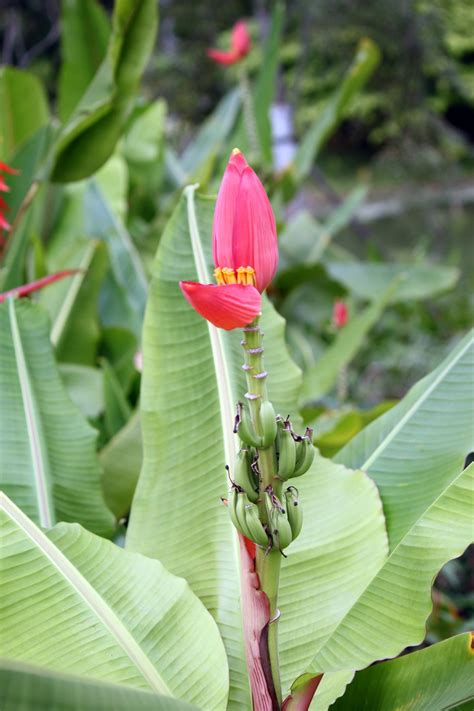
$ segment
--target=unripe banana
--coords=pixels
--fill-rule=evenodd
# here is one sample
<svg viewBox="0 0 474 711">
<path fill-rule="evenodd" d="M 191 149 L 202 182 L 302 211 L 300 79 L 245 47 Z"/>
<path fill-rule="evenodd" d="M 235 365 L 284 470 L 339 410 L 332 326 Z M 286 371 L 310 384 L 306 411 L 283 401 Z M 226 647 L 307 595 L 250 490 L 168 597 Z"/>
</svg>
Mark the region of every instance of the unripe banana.
<svg viewBox="0 0 474 711">
<path fill-rule="evenodd" d="M 242 533 L 240 522 L 237 515 L 238 488 L 233 487 L 229 493 L 228 502 L 228 509 L 231 520 L 236 529 Z"/>
<path fill-rule="evenodd" d="M 274 443 L 277 433 L 277 426 L 274 408 L 271 402 L 265 399 L 261 404 L 260 411 L 260 417 L 262 425 L 262 430 L 263 434 L 261 447 L 264 448 L 270 447 Z"/>
<path fill-rule="evenodd" d="M 289 487 L 285 492 L 285 498 L 288 521 L 291 528 L 293 540 L 298 536 L 301 531 L 303 521 L 302 506 L 299 504 L 298 493 L 295 487 Z"/>
<path fill-rule="evenodd" d="M 315 449 L 312 442 L 312 430 L 307 427 L 305 434 L 297 443 L 297 452 L 295 469 L 291 478 L 300 476 L 307 472 L 313 461 L 315 453 Z"/>
<path fill-rule="evenodd" d="M 286 512 L 276 496 L 267 492 L 265 494 L 265 503 L 268 517 L 270 532 L 275 545 L 281 551 L 291 543 L 292 539 L 292 534 L 291 527 L 288 520 Z"/>
<path fill-rule="evenodd" d="M 289 420 L 277 419 L 278 433 L 278 475 L 280 479 L 285 480 L 291 477 L 295 468 L 296 458 L 296 444 L 291 431 L 291 425 Z"/>
<path fill-rule="evenodd" d="M 246 521 L 246 504 L 249 503 L 247 495 L 243 492 L 238 491 L 237 495 L 236 510 L 236 516 L 239 524 L 238 529 L 245 536 L 251 540 L 251 533 Z"/>
<path fill-rule="evenodd" d="M 233 480 L 236 485 L 245 491 L 247 495 L 252 502 L 258 502 L 258 484 L 257 487 L 251 468 L 250 452 L 246 449 L 242 448 L 236 456 L 233 474 Z"/>
<path fill-rule="evenodd" d="M 246 408 L 239 402 L 237 411 L 237 415 L 235 419 L 234 432 L 238 434 L 239 437 L 244 444 L 258 448 L 262 446 L 262 437 L 256 434 L 249 414 Z"/>
<path fill-rule="evenodd" d="M 275 509 L 274 515 L 272 521 L 273 528 L 272 533 L 276 538 L 277 547 L 282 550 L 292 543 L 293 537 L 291 527 L 285 510 L 281 511 L 279 509 Z"/>
<path fill-rule="evenodd" d="M 269 538 L 259 518 L 258 511 L 258 507 L 250 502 L 245 505 L 245 521 L 250 534 L 249 538 L 261 547 L 268 547 L 269 543 Z"/>
</svg>

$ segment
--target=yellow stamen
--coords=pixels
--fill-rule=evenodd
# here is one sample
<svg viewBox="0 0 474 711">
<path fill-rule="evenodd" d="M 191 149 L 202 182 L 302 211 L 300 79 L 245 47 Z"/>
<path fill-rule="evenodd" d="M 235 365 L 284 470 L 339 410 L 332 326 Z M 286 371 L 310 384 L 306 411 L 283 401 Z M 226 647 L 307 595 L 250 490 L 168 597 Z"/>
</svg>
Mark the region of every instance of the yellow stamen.
<svg viewBox="0 0 474 711">
<path fill-rule="evenodd" d="M 224 285 L 225 283 L 221 268 L 217 267 L 214 271 L 214 275 L 218 285 Z"/>
<path fill-rule="evenodd" d="M 240 284 L 256 286 L 256 279 L 255 270 L 249 266 L 245 267 L 241 266 L 236 270 L 226 267 L 222 268 L 218 267 L 214 270 L 214 275 L 218 285 Z"/>
<path fill-rule="evenodd" d="M 236 284 L 237 282 L 235 271 L 231 268 L 223 268 L 222 271 L 225 284 Z"/>
<path fill-rule="evenodd" d="M 236 146 L 232 151 L 231 153 L 233 156 L 238 155 L 241 153 L 240 148 L 239 150 Z"/>
<path fill-rule="evenodd" d="M 245 267 L 239 267 L 237 270 L 237 280 L 239 284 L 251 285 L 255 286 L 256 284 L 255 271 L 252 267 L 249 266 Z"/>
</svg>

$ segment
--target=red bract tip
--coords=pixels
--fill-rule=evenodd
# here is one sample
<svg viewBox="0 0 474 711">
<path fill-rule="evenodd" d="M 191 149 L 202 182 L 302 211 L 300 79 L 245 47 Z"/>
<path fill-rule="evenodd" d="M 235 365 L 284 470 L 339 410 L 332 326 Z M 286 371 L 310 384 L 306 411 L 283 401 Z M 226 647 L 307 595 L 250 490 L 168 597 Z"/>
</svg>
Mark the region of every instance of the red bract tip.
<svg viewBox="0 0 474 711">
<path fill-rule="evenodd" d="M 345 326 L 348 320 L 348 308 L 345 302 L 341 300 L 337 300 L 334 304 L 333 311 L 333 323 L 336 328 L 341 328 Z"/>
<path fill-rule="evenodd" d="M 251 45 L 251 39 L 246 24 L 242 21 L 238 21 L 232 29 L 231 36 L 231 43 L 230 50 L 226 51 L 213 48 L 207 50 L 207 55 L 212 59 L 218 63 L 226 65 L 235 64 L 245 57 L 249 53 Z"/>
</svg>

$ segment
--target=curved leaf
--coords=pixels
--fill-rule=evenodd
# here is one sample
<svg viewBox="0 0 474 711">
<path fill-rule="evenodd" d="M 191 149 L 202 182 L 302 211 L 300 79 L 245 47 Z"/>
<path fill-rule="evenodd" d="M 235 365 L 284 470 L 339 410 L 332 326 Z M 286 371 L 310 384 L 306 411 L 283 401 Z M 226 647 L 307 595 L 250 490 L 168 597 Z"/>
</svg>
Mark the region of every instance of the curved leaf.
<svg viewBox="0 0 474 711">
<path fill-rule="evenodd" d="M 9 66 L 2 66 L 0 70 L 0 128 L 0 159 L 7 163 L 17 149 L 43 126 L 49 121 L 49 111 L 45 92 L 41 83 L 34 74 Z"/>
<path fill-rule="evenodd" d="M 356 674 L 354 681 L 349 686 L 345 694 L 331 707 L 331 711 L 413 711 L 440 711 L 469 700 L 474 701 L 474 650 L 471 646 L 474 634 L 466 633 L 441 642 L 420 651 L 415 652 L 394 660 L 378 664 Z"/>
<path fill-rule="evenodd" d="M 391 296 L 390 302 L 396 302 L 417 299 L 425 299 L 453 287 L 459 279 L 460 272 L 457 268 L 433 264 L 424 264 L 382 263 L 353 261 L 349 262 L 329 262 L 325 263 L 325 267 L 331 277 L 342 284 L 350 291 L 359 297 L 371 300 L 380 298 L 386 289 L 387 284 L 399 276 L 403 277 L 399 286 Z"/>
<path fill-rule="evenodd" d="M 91 681 L 73 675 L 55 674 L 38 667 L 2 660 L 0 664 L 0 705 L 3 711 L 32 711 L 40 709 L 48 709 L 48 711 L 83 711 L 90 708 L 96 711 L 151 711 L 192 711 L 197 709 L 185 702 L 128 687 Z"/>
<path fill-rule="evenodd" d="M 143 454 L 139 412 L 137 411 L 131 417 L 128 422 L 107 444 L 100 452 L 100 461 L 104 471 L 102 481 L 106 503 L 118 519 L 128 514 L 140 472 Z"/>
<path fill-rule="evenodd" d="M 62 60 L 59 78 L 58 95 L 58 110 L 60 118 L 64 121 L 70 115 L 88 86 L 103 59 L 106 52 L 110 31 L 110 27 L 107 14 L 102 6 L 95 0 L 62 0 L 61 7 L 61 54 Z"/>
<path fill-rule="evenodd" d="M 474 422 L 472 407 L 472 375 L 474 364 L 474 332 L 470 332 L 440 366 L 412 387 L 400 403 L 367 427 L 337 454 L 336 461 L 353 468 L 360 468 L 368 472 L 378 486 L 384 505 L 391 549 L 394 548 L 427 507 L 441 495 L 459 473 L 467 453 L 474 448 L 472 429 Z"/>
<path fill-rule="evenodd" d="M 104 535 L 112 535 L 114 520 L 104 503 L 100 485 L 100 470 L 95 450 L 96 434 L 70 400 L 63 385 L 53 356 L 49 335 L 49 324 L 45 312 L 38 306 L 26 300 L 17 301 L 10 299 L 0 306 L 0 400 L 9 406 L 0 408 L 0 466 L 2 487 L 9 495 L 31 518 L 45 527 L 50 527 L 57 520 L 78 521 L 91 530 Z"/>
<path fill-rule="evenodd" d="M 369 583 L 387 557 L 388 545 L 381 502 L 376 488 L 371 480 L 362 471 L 351 471 L 317 455 L 310 472 L 292 483 L 298 488 L 304 519 L 303 531 L 287 550 L 288 556 L 282 564 L 279 608 L 282 612 L 279 623 L 280 657 L 283 689 L 288 690 L 293 680 L 306 669 L 318 647 L 332 632 Z M 317 693 L 323 691 L 324 676 Z"/>
<path fill-rule="evenodd" d="M 55 146 L 52 176 L 55 181 L 65 182 L 79 180 L 92 174 L 105 162 L 112 152 L 123 128 L 135 90 L 154 44 L 157 21 L 157 6 L 155 0 L 117 0 L 114 7 L 111 35 L 106 56 L 68 121 L 63 128 Z"/>
<path fill-rule="evenodd" d="M 141 398 L 141 419 L 144 449 L 144 462 L 132 508 L 127 537 L 127 547 L 159 558 L 173 573 L 184 576 L 218 622 L 226 647 L 231 673 L 230 709 L 249 708 L 250 700 L 242 636 L 239 583 L 240 569 L 237 537 L 220 499 L 228 489 L 224 464 L 234 462 L 233 422 L 236 402 L 245 392 L 239 332 L 218 331 L 194 312 L 183 298 L 177 282 L 182 278 L 210 282 L 211 245 L 213 201 L 193 196 L 195 188 L 188 188 L 172 216 L 160 243 L 155 261 L 146 312 L 143 339 L 143 372 Z M 283 322 L 266 301 L 263 318 L 270 395 L 277 409 L 285 414 L 293 410 L 300 379 L 299 370 L 289 361 L 283 337 Z"/>
<path fill-rule="evenodd" d="M 227 693 L 227 665 L 223 648 L 215 623 L 183 579 L 175 578 L 157 561 L 126 552 L 113 544 L 86 531 L 78 525 L 59 524 L 45 536 L 7 497 L 2 495 L 0 510 L 2 537 L 2 574 L 3 594 L 1 656 L 42 667 L 54 672 L 72 673 L 91 679 L 120 683 L 170 696 L 178 696 L 205 708 L 224 709 Z"/>
<path fill-rule="evenodd" d="M 349 321 L 338 333 L 333 343 L 326 349 L 321 357 L 305 371 L 301 396 L 303 403 L 310 401 L 316 401 L 326 394 L 336 383 L 340 370 L 349 363 L 363 344 L 369 332 L 379 319 L 397 286 L 398 282 L 394 282 L 387 287 L 381 296 Z"/>
<path fill-rule="evenodd" d="M 435 574 L 448 559 L 460 554 L 472 539 L 472 521 L 469 491 L 472 467 L 460 474 L 465 453 L 469 450 L 471 435 L 466 423 L 472 421 L 470 389 L 472 368 L 472 337 L 468 336 L 438 369 L 417 384 L 400 403 L 365 429 L 337 455 L 336 461 L 366 470 L 375 481 L 380 491 L 389 535 L 389 554 L 333 627 L 325 627 L 326 612 L 320 621 L 321 636 L 316 638 L 316 648 L 307 643 L 314 656 L 305 671 L 312 675 L 326 672 L 314 698 L 314 708 L 323 709 L 341 693 L 353 670 L 362 668 L 378 659 L 394 656 L 407 646 L 421 642 L 425 634 L 425 623 L 431 608 L 430 589 Z M 372 561 L 369 554 L 364 565 L 371 565 Z M 308 613 L 305 609 L 301 616 L 307 619 Z M 304 676 L 296 684 L 304 683 Z"/>
</svg>

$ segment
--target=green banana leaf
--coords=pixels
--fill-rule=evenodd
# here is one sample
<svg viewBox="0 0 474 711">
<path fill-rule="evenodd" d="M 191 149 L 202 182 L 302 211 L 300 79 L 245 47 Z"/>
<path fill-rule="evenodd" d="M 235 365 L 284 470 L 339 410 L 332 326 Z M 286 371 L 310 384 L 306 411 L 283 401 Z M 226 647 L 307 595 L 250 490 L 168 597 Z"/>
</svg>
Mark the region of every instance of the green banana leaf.
<svg viewBox="0 0 474 711">
<path fill-rule="evenodd" d="M 103 373 L 100 369 L 71 363 L 59 364 L 59 371 L 63 382 L 70 398 L 86 418 L 96 418 L 100 416 L 104 410 L 103 377 Z"/>
<path fill-rule="evenodd" d="M 86 422 L 79 411 L 69 398 L 62 382 L 55 362 L 49 337 L 49 325 L 46 313 L 42 308 L 26 300 L 10 300 L 0 305 L 0 400 L 7 405 L 0 408 L 0 465 L 2 488 L 33 520 L 45 527 L 51 527 L 57 520 L 76 521 L 95 532 L 108 537 L 113 533 L 114 519 L 104 502 L 100 485 L 100 468 L 95 450 L 96 432 Z"/>
<path fill-rule="evenodd" d="M 114 436 L 100 452 L 100 462 L 103 468 L 102 486 L 107 504 L 118 520 L 130 512 L 132 500 L 142 465 L 143 451 L 139 413 L 137 410 L 130 418 L 126 425 Z"/>
<path fill-rule="evenodd" d="M 45 534 L 5 496 L 0 501 L 3 599 L 0 657 L 42 667 L 53 673 L 76 674 L 87 680 L 117 683 L 171 697 L 178 697 L 207 709 L 225 710 L 228 686 L 228 671 L 223 645 L 214 621 L 183 580 L 172 575 L 158 562 L 140 555 L 128 553 L 111 543 L 88 532 L 76 524 L 60 524 Z"/>
<path fill-rule="evenodd" d="M 2 66 L 0 70 L 0 161 L 9 162 L 15 152 L 43 126 L 49 122 L 49 110 L 44 89 L 37 77 L 33 74 L 10 66 Z"/>
<path fill-rule="evenodd" d="M 227 494 L 228 486 L 224 464 L 233 464 L 235 444 L 232 432 L 235 404 L 245 391 L 239 333 L 218 331 L 195 313 L 183 298 L 178 285 L 180 278 L 211 282 L 211 238 L 214 201 L 196 196 L 192 187 L 186 190 L 170 220 L 160 243 L 155 261 L 146 312 L 143 339 L 143 373 L 140 414 L 144 446 L 144 462 L 132 508 L 126 542 L 127 548 L 158 558 L 175 574 L 185 577 L 217 621 L 230 659 L 230 709 L 251 708 L 242 636 L 239 583 L 240 570 L 236 535 L 220 497 Z M 300 381 L 299 371 L 289 360 L 284 342 L 282 321 L 266 301 L 263 318 L 270 393 L 279 412 L 296 412 L 296 394 Z"/>
<path fill-rule="evenodd" d="M 336 461 L 350 467 L 363 469 L 375 480 L 382 497 L 387 522 L 391 551 L 396 547 L 419 516 L 451 485 L 461 470 L 465 456 L 473 449 L 472 374 L 474 363 L 474 330 L 466 336 L 440 366 L 412 387 L 400 403 L 367 427 L 337 454 Z"/>
<path fill-rule="evenodd" d="M 147 291 L 147 282 L 140 256 L 122 222 L 114 213 L 103 191 L 94 179 L 87 183 L 83 204 L 86 234 L 92 239 L 102 240 L 107 246 L 110 268 L 103 283 L 100 298 L 100 311 L 101 321 L 104 326 L 119 326 L 127 328 L 139 337 L 143 320 Z"/>
<path fill-rule="evenodd" d="M 219 103 L 212 113 L 203 124 L 196 136 L 188 146 L 178 160 L 183 180 L 182 184 L 194 180 L 202 180 L 209 174 L 208 163 L 214 161 L 220 151 L 225 140 L 228 136 L 234 125 L 241 105 L 242 99 L 240 90 L 237 88 L 228 93 Z"/>
<path fill-rule="evenodd" d="M 106 10 L 95 0 L 61 0 L 61 63 L 58 87 L 58 111 L 60 119 L 64 122 L 69 117 L 93 78 L 105 55 L 110 34 L 110 25 Z"/>
<path fill-rule="evenodd" d="M 318 590 L 311 590 L 307 596 L 314 595 L 315 637 L 316 645 L 306 651 L 309 658 L 305 669 L 310 675 L 327 672 L 315 696 L 315 708 L 328 708 L 318 700 L 323 691 L 332 702 L 342 691 L 341 686 L 351 670 L 360 669 L 378 659 L 396 656 L 406 647 L 420 643 L 425 636 L 425 622 L 431 610 L 430 590 L 433 578 L 447 560 L 461 554 L 472 538 L 472 517 L 469 494 L 473 473 L 473 466 L 461 472 L 464 456 L 471 448 L 472 417 L 470 387 L 472 370 L 473 342 L 470 334 L 436 370 L 417 384 L 401 402 L 366 428 L 336 456 L 336 461 L 367 471 L 375 481 L 381 494 L 389 538 L 389 554 L 365 588 L 343 608 L 330 610 L 335 617 L 321 620 L 317 606 Z M 305 609 L 305 627 L 312 625 L 310 613 Z"/>
<path fill-rule="evenodd" d="M 353 98 L 361 89 L 372 75 L 380 60 L 380 50 L 370 39 L 364 38 L 360 43 L 353 61 L 340 86 L 332 97 L 328 101 L 321 114 L 303 137 L 294 160 L 294 177 L 298 185 L 308 176 L 321 149 L 345 115 Z"/>
<path fill-rule="evenodd" d="M 305 371 L 301 395 L 302 404 L 316 401 L 328 393 L 335 385 L 341 369 L 349 364 L 363 344 L 369 332 L 380 318 L 384 310 L 398 287 L 398 280 L 389 285 L 382 294 L 360 313 L 350 318 L 348 322 L 338 333 L 332 344 L 326 349 L 321 357 Z"/>
<path fill-rule="evenodd" d="M 282 563 L 279 605 L 281 616 L 279 623 L 280 659 L 283 690 L 287 692 L 295 678 L 305 670 L 319 644 L 336 627 L 339 620 L 367 586 L 387 558 L 388 544 L 382 507 L 376 487 L 364 472 L 349 470 L 317 455 L 310 471 L 302 477 L 289 482 L 298 489 L 303 512 L 303 528 L 301 534 L 286 551 L 288 557 Z"/>
<path fill-rule="evenodd" d="M 102 242 L 82 239 L 77 242 L 74 252 L 67 260 L 67 267 L 80 269 L 78 273 L 40 292 L 38 300 L 49 312 L 51 320 L 51 341 L 54 347 L 58 361 L 92 366 L 96 363 L 97 348 L 100 335 L 100 329 L 97 316 L 99 291 L 107 266 L 107 252 Z"/>
<path fill-rule="evenodd" d="M 344 695 L 331 707 L 331 711 L 411 711 L 442 711 L 460 703 L 471 700 L 471 709 L 474 705 L 474 654 L 471 645 L 473 637 L 472 633 L 465 633 L 394 660 L 378 664 L 356 674 L 354 681 L 348 687 Z"/>
<path fill-rule="evenodd" d="M 358 297 L 372 300 L 381 297 L 385 290 L 387 284 L 399 275 L 403 276 L 400 286 L 392 295 L 391 302 L 419 299 L 425 299 L 454 287 L 461 274 L 457 268 L 432 264 L 415 265 L 411 264 L 393 263 L 388 264 L 368 262 L 335 262 L 329 261 L 324 265 L 329 275 Z"/>
<path fill-rule="evenodd" d="M 260 148 L 265 162 L 271 165 L 272 159 L 272 133 L 269 112 L 277 90 L 277 83 L 279 64 L 279 52 L 285 14 L 285 8 L 283 2 L 276 2 L 273 7 L 271 23 L 269 33 L 265 44 L 260 71 L 255 84 L 253 95 L 254 114 Z"/>
<path fill-rule="evenodd" d="M 7 200 L 9 209 L 8 218 L 12 226 L 0 271 L 0 291 L 5 291 L 20 285 L 26 282 L 25 265 L 26 253 L 32 234 L 39 233 L 38 224 L 45 192 L 40 189 L 31 203 L 36 188 L 32 186 L 32 178 L 48 152 L 53 142 L 55 129 L 49 124 L 40 129 L 20 147 L 11 160 L 11 165 L 19 171 L 18 175 L 8 176 L 7 182 L 10 189 Z"/>
<path fill-rule="evenodd" d="M 38 711 L 43 708 L 52 711 L 84 711 L 89 708 L 98 711 L 178 711 L 196 711 L 197 707 L 178 700 L 144 691 L 133 689 L 129 687 L 90 681 L 73 675 L 55 674 L 38 667 L 4 660 L 0 660 L 0 706 L 3 711 Z"/>
<path fill-rule="evenodd" d="M 116 0 L 112 20 L 112 30 L 106 55 L 90 84 L 61 131 L 54 149 L 52 172 L 53 180 L 63 182 L 80 180 L 95 172 L 110 156 L 119 138 L 132 103 L 136 89 L 154 45 L 157 23 L 157 3 L 153 0 Z"/>
</svg>

